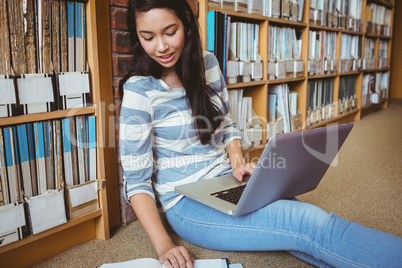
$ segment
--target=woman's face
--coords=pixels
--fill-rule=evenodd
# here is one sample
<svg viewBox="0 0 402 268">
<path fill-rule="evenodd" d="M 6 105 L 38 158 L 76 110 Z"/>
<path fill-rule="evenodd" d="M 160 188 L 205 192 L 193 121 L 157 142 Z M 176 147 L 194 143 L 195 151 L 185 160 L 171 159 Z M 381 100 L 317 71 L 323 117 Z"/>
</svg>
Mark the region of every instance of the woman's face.
<svg viewBox="0 0 402 268">
<path fill-rule="evenodd" d="M 136 14 L 136 28 L 139 40 L 146 53 L 154 60 L 167 70 L 173 70 L 174 67 L 181 55 L 185 44 L 185 31 L 183 23 L 181 21 L 174 13 L 166 9 L 157 8 Z"/>
</svg>

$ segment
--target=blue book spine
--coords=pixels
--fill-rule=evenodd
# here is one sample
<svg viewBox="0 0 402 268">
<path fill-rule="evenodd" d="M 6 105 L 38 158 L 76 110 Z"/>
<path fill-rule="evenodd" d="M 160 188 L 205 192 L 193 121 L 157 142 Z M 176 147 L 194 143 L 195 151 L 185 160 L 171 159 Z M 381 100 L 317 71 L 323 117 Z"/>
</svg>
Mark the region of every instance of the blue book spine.
<svg viewBox="0 0 402 268">
<path fill-rule="evenodd" d="M 224 79 L 226 79 L 226 44 L 228 42 L 227 37 L 227 30 L 228 16 L 225 12 L 224 14 L 224 26 L 223 31 L 224 29 L 223 40 L 223 47 L 222 64 L 222 71 Z"/>
<path fill-rule="evenodd" d="M 207 19 L 208 21 L 208 26 L 207 24 L 208 30 L 207 29 L 208 35 L 207 33 L 208 40 L 208 51 L 209 51 L 215 54 L 215 15 L 215 11 L 208 11 Z"/>
<path fill-rule="evenodd" d="M 19 179 L 17 169 L 17 161 L 15 149 L 14 136 L 14 131 L 12 127 L 8 127 L 3 129 L 4 136 L 5 154 L 7 171 L 8 179 L 9 190 L 10 202 L 12 203 L 21 201 L 20 196 Z"/>
<path fill-rule="evenodd" d="M 75 45 L 76 67 L 76 71 L 83 72 L 85 67 L 83 66 L 85 65 L 84 52 L 85 47 L 84 40 L 84 7 L 84 3 L 76 2 L 75 3 Z"/>
<path fill-rule="evenodd" d="M 95 180 L 97 175 L 96 152 L 96 117 L 94 116 L 89 116 L 88 119 L 88 139 L 89 159 L 89 166 L 88 171 L 89 169 L 89 180 Z"/>
<path fill-rule="evenodd" d="M 84 143 L 84 139 L 85 131 L 84 127 L 85 123 L 85 119 L 84 116 L 77 116 L 76 119 L 76 124 L 77 142 L 77 146 L 78 164 L 78 168 L 79 180 L 80 184 L 85 183 L 86 179 L 86 167 L 85 163 L 86 159 L 85 160 Z"/>
<path fill-rule="evenodd" d="M 28 148 L 30 165 L 31 171 L 32 182 L 32 186 L 33 196 L 34 196 L 38 195 L 37 174 L 36 167 L 35 146 L 34 132 L 33 125 L 32 123 L 28 123 L 26 124 L 27 132 Z"/>
<path fill-rule="evenodd" d="M 5 149 L 4 138 L 2 129 L 0 129 L 0 176 L 1 190 L 0 194 L 2 195 L 2 200 L 0 201 L 0 205 L 5 205 L 10 203 L 9 196 L 8 185 L 7 174 L 7 170 L 5 154 Z"/>
<path fill-rule="evenodd" d="M 42 121 L 34 123 L 35 152 L 37 169 L 38 193 L 40 195 L 46 192 L 47 190 L 46 167 L 45 152 L 44 130 Z"/>
<path fill-rule="evenodd" d="M 67 5 L 67 24 L 68 48 L 68 71 L 73 72 L 71 71 L 75 71 L 75 13 L 74 2 L 68 0 Z"/>
<path fill-rule="evenodd" d="M 29 151 L 27 133 L 27 129 L 25 124 L 17 126 L 17 127 L 19 155 L 20 157 L 20 162 L 22 177 L 24 194 L 29 197 L 33 196 L 32 189 L 31 175 L 30 162 Z"/>
<path fill-rule="evenodd" d="M 47 185 L 47 189 L 55 189 L 54 172 L 53 151 L 53 147 L 52 126 L 52 122 L 50 121 L 45 121 L 44 124 L 44 135 L 45 151 L 46 169 Z"/>
<path fill-rule="evenodd" d="M 66 118 L 62 120 L 62 131 L 63 149 L 64 171 L 65 178 L 65 182 L 67 186 L 73 186 L 74 184 L 73 178 L 72 161 L 72 150 L 70 126 L 70 118 Z"/>
</svg>

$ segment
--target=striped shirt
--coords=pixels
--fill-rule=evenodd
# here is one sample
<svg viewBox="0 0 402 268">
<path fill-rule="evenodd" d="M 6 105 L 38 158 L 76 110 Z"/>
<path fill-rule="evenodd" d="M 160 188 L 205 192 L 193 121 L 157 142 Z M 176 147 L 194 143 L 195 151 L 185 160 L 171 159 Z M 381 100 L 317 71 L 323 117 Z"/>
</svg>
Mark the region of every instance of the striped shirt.
<svg viewBox="0 0 402 268">
<path fill-rule="evenodd" d="M 231 166 L 224 148 L 231 141 L 235 139 L 241 139 L 241 135 L 234 122 L 229 117 L 228 113 L 224 115 L 224 120 L 212 136 L 212 143 L 205 145 L 201 144 L 193 125 L 194 119 L 186 98 L 184 88 L 170 88 L 163 80 L 148 76 L 133 76 L 124 85 L 124 97 L 122 102 L 120 122 L 120 152 L 125 188 L 125 196 L 128 201 L 131 196 L 140 193 L 147 193 L 154 199 L 158 198 L 162 205 L 162 209 L 166 211 L 178 202 L 183 196 L 174 191 L 175 186 L 217 176 L 228 170 Z M 212 87 L 228 107 L 228 92 L 216 58 L 212 53 L 204 52 L 204 63 L 207 83 Z M 225 111 L 218 96 L 213 96 L 212 99 L 222 111 Z"/>
</svg>

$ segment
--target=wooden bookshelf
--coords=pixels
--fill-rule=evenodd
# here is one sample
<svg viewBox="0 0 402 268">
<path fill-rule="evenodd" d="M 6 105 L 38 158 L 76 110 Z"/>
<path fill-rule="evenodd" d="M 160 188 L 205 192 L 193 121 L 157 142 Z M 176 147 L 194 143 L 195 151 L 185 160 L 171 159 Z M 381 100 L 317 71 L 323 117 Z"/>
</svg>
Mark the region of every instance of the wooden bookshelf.
<svg viewBox="0 0 402 268">
<path fill-rule="evenodd" d="M 110 108 L 113 103 L 111 52 L 110 41 L 109 6 L 109 0 L 90 0 L 84 1 L 86 5 L 87 59 L 89 67 L 91 92 L 93 107 L 66 110 L 47 113 L 25 115 L 7 118 L 0 118 L 0 126 L 13 125 L 44 120 L 55 119 L 78 115 L 96 115 L 97 141 L 97 173 L 99 189 L 98 193 L 99 209 L 73 219 L 64 224 L 4 246 L 0 247 L 0 262 L 2 267 L 27 267 L 58 254 L 70 248 L 94 239 L 106 240 L 110 238 L 110 228 L 120 225 L 120 217 L 115 140 L 114 133 L 114 111 Z"/>
<path fill-rule="evenodd" d="M 394 0 L 391 5 L 382 0 L 362 0 L 362 7 L 361 18 L 363 22 L 363 29 L 360 31 L 316 25 L 309 21 L 310 0 L 304 0 L 303 18 L 301 22 L 293 21 L 250 14 L 215 8 L 209 8 L 207 0 L 199 0 L 199 21 L 204 49 L 207 49 L 207 34 L 208 26 L 207 15 L 208 11 L 213 10 L 222 12 L 236 18 L 236 21 L 251 22 L 260 24 L 260 43 L 259 52 L 263 60 L 263 80 L 258 82 L 231 84 L 228 85 L 228 89 L 244 88 L 244 95 L 253 97 L 253 108 L 257 115 L 266 122 L 268 117 L 267 110 L 268 112 L 268 86 L 273 84 L 288 83 L 291 89 L 298 93 L 298 108 L 302 115 L 302 121 L 305 129 L 313 128 L 335 123 L 344 123 L 359 120 L 365 115 L 379 108 L 386 108 L 388 102 L 387 98 L 379 104 L 371 105 L 361 109 L 362 79 L 364 74 L 370 72 L 375 73 L 389 71 L 391 64 L 391 46 L 392 36 L 382 36 L 379 34 L 371 34 L 366 31 L 366 6 L 371 3 L 383 6 L 391 10 L 391 30 L 393 26 L 394 8 Z M 304 64 L 304 76 L 299 78 L 268 80 L 267 69 L 269 41 L 267 37 L 269 34 L 268 30 L 271 25 L 277 26 L 281 26 L 293 28 L 302 33 L 302 49 L 301 53 Z M 337 48 L 336 54 L 338 61 L 338 70 L 334 73 L 315 75 L 308 75 L 307 71 L 309 40 L 309 30 L 318 31 L 336 32 Z M 365 37 L 374 39 L 376 43 L 375 50 L 376 64 L 376 68 L 371 70 L 363 70 L 343 72 L 339 72 L 341 49 L 341 36 L 344 34 L 362 37 L 362 55 L 363 57 L 364 41 Z M 337 108 L 335 117 L 307 126 L 305 124 L 307 116 L 307 91 L 308 81 L 312 81 L 329 78 L 334 80 L 334 102 Z M 346 77 L 356 77 L 355 90 L 357 105 L 356 109 L 338 114 L 338 95 L 340 83 L 340 79 Z M 388 40 L 388 68 L 378 68 L 378 62 L 379 40 Z M 255 147 L 244 150 L 246 154 L 253 153 L 257 151 L 262 152 L 263 145 L 267 142 L 265 137 L 262 144 Z"/>
</svg>

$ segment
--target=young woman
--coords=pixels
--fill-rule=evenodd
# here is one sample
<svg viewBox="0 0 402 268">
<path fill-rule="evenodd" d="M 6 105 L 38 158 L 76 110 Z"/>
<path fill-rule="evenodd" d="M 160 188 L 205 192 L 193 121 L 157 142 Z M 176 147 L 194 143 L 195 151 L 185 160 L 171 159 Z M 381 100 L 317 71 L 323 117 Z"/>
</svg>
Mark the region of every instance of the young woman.
<svg viewBox="0 0 402 268">
<path fill-rule="evenodd" d="M 316 266 L 358 267 L 382 266 L 387 267 L 398 266 L 402 261 L 402 239 L 398 237 L 349 222 L 333 214 L 329 214 L 316 206 L 293 200 L 280 200 L 252 213 L 239 217 L 229 216 L 178 194 L 173 189 L 177 185 L 209 178 L 231 172 L 240 182 L 244 174 L 252 174 L 254 167 L 244 161 L 241 149 L 241 135 L 228 115 L 227 90 L 214 54 L 202 51 L 197 22 L 190 7 L 185 0 L 130 0 L 128 19 L 134 57 L 134 68 L 123 80 L 124 95 L 121 109 L 120 128 L 120 151 L 126 189 L 125 194 L 156 250 L 161 262 L 168 267 L 193 267 L 193 260 L 186 248 L 173 244 L 162 223 L 155 200 L 160 202 L 169 224 L 184 239 L 199 246 L 219 250 L 284 250 Z"/>
</svg>

